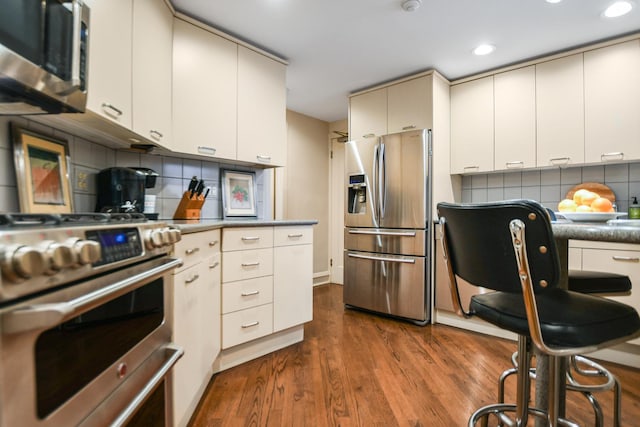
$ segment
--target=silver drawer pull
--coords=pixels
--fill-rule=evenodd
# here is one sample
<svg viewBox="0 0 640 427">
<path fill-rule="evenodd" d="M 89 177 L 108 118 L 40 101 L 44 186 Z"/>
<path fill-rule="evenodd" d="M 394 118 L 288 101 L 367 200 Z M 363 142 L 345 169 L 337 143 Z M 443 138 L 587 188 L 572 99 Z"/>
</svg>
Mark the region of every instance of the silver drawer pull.
<svg viewBox="0 0 640 427">
<path fill-rule="evenodd" d="M 245 297 L 249 296 L 258 295 L 260 291 L 256 290 L 255 291 L 249 292 L 245 292 L 241 293 L 241 296 Z"/>
<path fill-rule="evenodd" d="M 300 233 L 296 234 L 288 234 L 288 238 L 299 238 L 303 236 L 303 233 Z"/>
<path fill-rule="evenodd" d="M 200 275 L 196 274 L 190 278 L 185 280 L 185 283 L 188 284 L 192 283 L 198 279 L 199 279 L 199 276 Z"/>
<path fill-rule="evenodd" d="M 185 250 L 185 254 L 187 255 L 191 255 L 200 250 L 198 247 L 194 248 Z"/>
<path fill-rule="evenodd" d="M 640 262 L 640 258 L 636 257 L 618 256 L 612 256 L 612 259 L 616 261 L 633 262 Z"/>
<path fill-rule="evenodd" d="M 212 269 L 216 268 L 219 264 L 219 262 L 215 262 L 214 264 L 210 265 L 209 266 L 210 269 Z"/>
<path fill-rule="evenodd" d="M 108 103 L 102 103 L 102 107 L 106 114 L 115 115 L 113 114 L 114 112 L 116 116 L 122 116 L 123 114 L 122 110 L 119 109 L 112 105 Z M 108 112 L 110 111 L 111 113 Z"/>
<path fill-rule="evenodd" d="M 258 326 L 260 322 L 259 321 L 255 321 L 250 323 L 241 325 L 241 329 L 242 328 L 244 329 L 256 326 Z"/>
<path fill-rule="evenodd" d="M 570 157 L 561 157 L 557 158 L 552 158 L 548 161 L 553 165 L 564 164 L 568 164 L 570 160 Z"/>
<path fill-rule="evenodd" d="M 524 162 L 522 161 L 509 161 L 511 162 L 506 162 L 506 168 L 520 168 L 524 167 Z"/>
<path fill-rule="evenodd" d="M 365 134 L 361 137 L 366 138 L 371 138 L 375 137 L 375 134 L 373 133 L 367 133 L 369 134 Z"/>
<path fill-rule="evenodd" d="M 614 160 L 623 160 L 624 158 L 624 153 L 622 152 L 611 152 L 609 153 L 605 153 L 601 154 L 601 161 Z"/>
<path fill-rule="evenodd" d="M 468 171 L 474 170 L 478 170 L 481 168 L 478 166 L 467 166 L 463 167 L 463 170 L 465 171 L 470 170 Z"/>
<path fill-rule="evenodd" d="M 261 263 L 259 262 L 253 262 L 249 263 L 242 263 L 241 266 L 244 267 L 248 267 L 257 266 Z"/>
<path fill-rule="evenodd" d="M 262 162 L 266 162 L 267 163 L 271 162 L 271 156 L 257 155 L 256 157 L 258 161 Z"/>
<path fill-rule="evenodd" d="M 260 239 L 260 237 L 242 237 L 241 240 L 244 241 L 256 241 Z"/>
<path fill-rule="evenodd" d="M 349 230 L 348 233 L 351 234 L 373 235 L 378 236 L 388 236 L 409 237 L 415 237 L 417 232 L 396 232 L 380 231 L 358 230 Z"/>
<path fill-rule="evenodd" d="M 150 130 L 149 132 L 150 136 L 154 139 L 159 140 L 163 138 L 163 134 L 160 132 L 156 130 Z"/>
<path fill-rule="evenodd" d="M 209 247 L 213 247 L 217 245 L 219 243 L 218 240 L 213 241 L 209 242 Z"/>
<path fill-rule="evenodd" d="M 197 149 L 198 153 L 211 155 L 215 155 L 216 151 L 216 148 L 204 146 L 198 146 Z"/>
<path fill-rule="evenodd" d="M 402 127 L 402 130 L 408 130 L 415 129 L 416 127 L 416 125 L 410 125 Z"/>
<path fill-rule="evenodd" d="M 407 258 L 394 258 L 382 256 L 370 256 L 348 253 L 348 257 L 377 261 L 384 261 L 389 262 L 400 263 L 415 264 L 415 259 Z"/>
</svg>

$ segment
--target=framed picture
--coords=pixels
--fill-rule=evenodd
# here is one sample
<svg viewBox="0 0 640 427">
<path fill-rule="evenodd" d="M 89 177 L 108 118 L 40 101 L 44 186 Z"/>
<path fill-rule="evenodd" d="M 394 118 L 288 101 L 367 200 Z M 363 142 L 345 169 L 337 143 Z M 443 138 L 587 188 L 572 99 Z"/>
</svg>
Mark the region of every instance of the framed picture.
<svg viewBox="0 0 640 427">
<path fill-rule="evenodd" d="M 256 191 L 255 172 L 244 172 L 228 170 L 221 170 L 221 181 L 223 209 L 224 217 L 257 217 L 256 201 L 255 197 Z"/>
<path fill-rule="evenodd" d="M 72 203 L 72 196 L 69 175 L 69 155 L 66 141 L 52 139 L 18 127 L 12 124 L 11 130 L 14 147 L 14 157 L 20 208 L 21 212 L 28 213 L 69 213 L 73 212 Z"/>
</svg>

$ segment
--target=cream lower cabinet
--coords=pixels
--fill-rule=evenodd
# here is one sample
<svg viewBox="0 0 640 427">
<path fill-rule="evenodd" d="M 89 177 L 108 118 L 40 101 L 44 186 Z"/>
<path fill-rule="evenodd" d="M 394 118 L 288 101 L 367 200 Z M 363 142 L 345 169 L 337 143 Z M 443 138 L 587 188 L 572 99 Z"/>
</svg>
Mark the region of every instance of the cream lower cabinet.
<svg viewBox="0 0 640 427">
<path fill-rule="evenodd" d="M 175 256 L 184 260 L 184 265 L 176 270 L 173 278 L 174 284 L 172 322 L 173 341 L 184 349 L 184 355 L 178 362 L 172 371 L 173 414 L 173 424 L 180 427 L 186 426 L 202 395 L 213 372 L 213 364 L 220 351 L 220 270 L 220 230 L 182 235 L 182 240 L 175 245 Z"/>
<path fill-rule="evenodd" d="M 621 274 L 629 276 L 632 283 L 632 289 L 630 295 L 605 295 L 609 298 L 630 305 L 640 312 L 640 259 L 640 245 L 599 242 L 570 241 L 569 252 L 569 268 L 572 269 L 607 272 Z M 640 346 L 640 337 L 628 342 Z"/>
<path fill-rule="evenodd" d="M 222 348 L 225 349 L 271 334 L 273 330 L 273 227 L 256 227 L 252 228 L 239 228 L 223 229 L 222 313 Z"/>
<path fill-rule="evenodd" d="M 313 314 L 313 230 L 308 227 L 275 227 L 274 232 L 274 284 L 273 321 L 274 333 L 312 320 Z"/>
</svg>

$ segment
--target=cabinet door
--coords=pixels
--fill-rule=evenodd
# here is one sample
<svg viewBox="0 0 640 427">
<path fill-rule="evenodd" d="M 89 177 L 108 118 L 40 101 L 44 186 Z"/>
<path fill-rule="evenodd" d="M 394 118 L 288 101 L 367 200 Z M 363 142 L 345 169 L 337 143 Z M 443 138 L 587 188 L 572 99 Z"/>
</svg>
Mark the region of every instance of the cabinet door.
<svg viewBox="0 0 640 427">
<path fill-rule="evenodd" d="M 225 159 L 236 159 L 237 58 L 237 45 L 221 37 L 179 19 L 175 19 L 173 41 L 173 141 L 172 148 L 178 152 L 205 155 Z"/>
<path fill-rule="evenodd" d="M 107 1 L 93 0 L 85 0 L 91 11 L 91 30 L 89 46 L 89 63 L 87 108 L 92 111 L 131 130 L 132 104 L 132 95 L 131 91 L 132 81 L 132 13 L 133 9 L 132 0 L 111 0 Z"/>
<path fill-rule="evenodd" d="M 202 346 L 202 367 L 203 377 L 207 378 L 211 371 L 212 366 L 220 351 L 221 347 L 221 272 L 220 253 L 218 252 L 206 258 L 202 270 L 205 274 L 200 299 L 201 306 L 199 311 L 200 319 L 198 323 L 201 334 Z"/>
<path fill-rule="evenodd" d="M 132 119 L 133 131 L 160 144 L 165 147 L 170 148 L 172 137 L 171 90 L 173 15 L 164 2 L 155 0 L 134 0 L 133 15 L 133 63 L 132 67 L 133 115 Z"/>
<path fill-rule="evenodd" d="M 497 74 L 494 77 L 495 138 L 494 149 L 494 164 L 495 170 L 530 168 L 536 166 L 535 69 L 534 65 L 511 71 Z"/>
<path fill-rule="evenodd" d="M 457 85 L 451 87 L 451 173 L 455 174 L 492 171 L 494 159 L 494 86 L 493 75 Z"/>
<path fill-rule="evenodd" d="M 536 68 L 537 166 L 542 167 L 553 165 L 572 164 L 580 164 L 584 162 L 584 79 L 583 54 L 577 54 L 537 64 Z"/>
<path fill-rule="evenodd" d="M 285 65 L 245 47 L 239 45 L 238 53 L 238 160 L 254 163 L 275 166 L 284 166 L 286 162 L 286 69 Z"/>
<path fill-rule="evenodd" d="M 393 85 L 387 88 L 388 102 L 388 109 L 387 113 L 388 121 L 388 133 L 393 133 L 416 129 L 426 129 L 431 128 L 432 106 L 432 76 L 425 76 Z"/>
<path fill-rule="evenodd" d="M 205 285 L 206 272 L 203 268 L 205 264 L 199 263 L 182 271 L 174 276 L 173 297 L 173 340 L 176 344 L 184 349 L 184 356 L 178 361 L 173 370 L 174 426 L 185 426 L 200 397 L 200 392 L 205 388 L 201 385 L 207 381 L 202 370 L 203 363 L 202 346 L 202 330 L 211 328 L 201 326 L 202 289 Z"/>
<path fill-rule="evenodd" d="M 387 89 L 383 88 L 350 97 L 349 122 L 350 131 L 349 136 L 350 140 L 358 140 L 375 136 L 380 136 L 387 133 Z"/>
<path fill-rule="evenodd" d="M 590 51 L 584 53 L 585 105 L 585 162 L 591 162 L 630 160 L 640 159 L 640 39 Z"/>
<path fill-rule="evenodd" d="M 637 284 L 640 283 L 640 272 L 638 268 L 640 260 L 640 251 L 592 249 L 584 248 L 582 251 L 582 265 L 585 270 L 610 272 L 619 274 L 628 275 L 633 285 L 632 291 L 630 295 L 620 296 L 608 296 L 608 298 L 616 300 L 629 305 L 640 311 L 640 292 L 637 291 Z M 628 342 L 634 344 L 640 344 L 640 337 Z"/>
<path fill-rule="evenodd" d="M 273 322 L 274 332 L 286 329 L 312 320 L 313 306 L 313 248 L 311 244 L 301 245 L 283 246 L 274 248 L 274 277 Z"/>
</svg>

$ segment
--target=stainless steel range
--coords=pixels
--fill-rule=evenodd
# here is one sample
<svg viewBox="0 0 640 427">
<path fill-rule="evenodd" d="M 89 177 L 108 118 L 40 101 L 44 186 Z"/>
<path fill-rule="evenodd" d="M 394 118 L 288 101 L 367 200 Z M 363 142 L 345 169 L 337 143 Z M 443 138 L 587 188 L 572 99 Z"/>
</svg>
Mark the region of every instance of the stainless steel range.
<svg viewBox="0 0 640 427">
<path fill-rule="evenodd" d="M 183 352 L 171 343 L 171 333 L 166 317 L 170 307 L 171 270 L 182 262 L 169 256 L 174 243 L 180 240 L 180 231 L 168 227 L 165 223 L 147 221 L 142 214 L 90 214 L 61 215 L 0 214 L 0 426 L 16 426 L 135 425 L 138 420 L 144 425 L 169 425 L 170 413 L 164 378 Z M 156 405 L 156 411 L 150 411 L 149 405 Z"/>
</svg>

